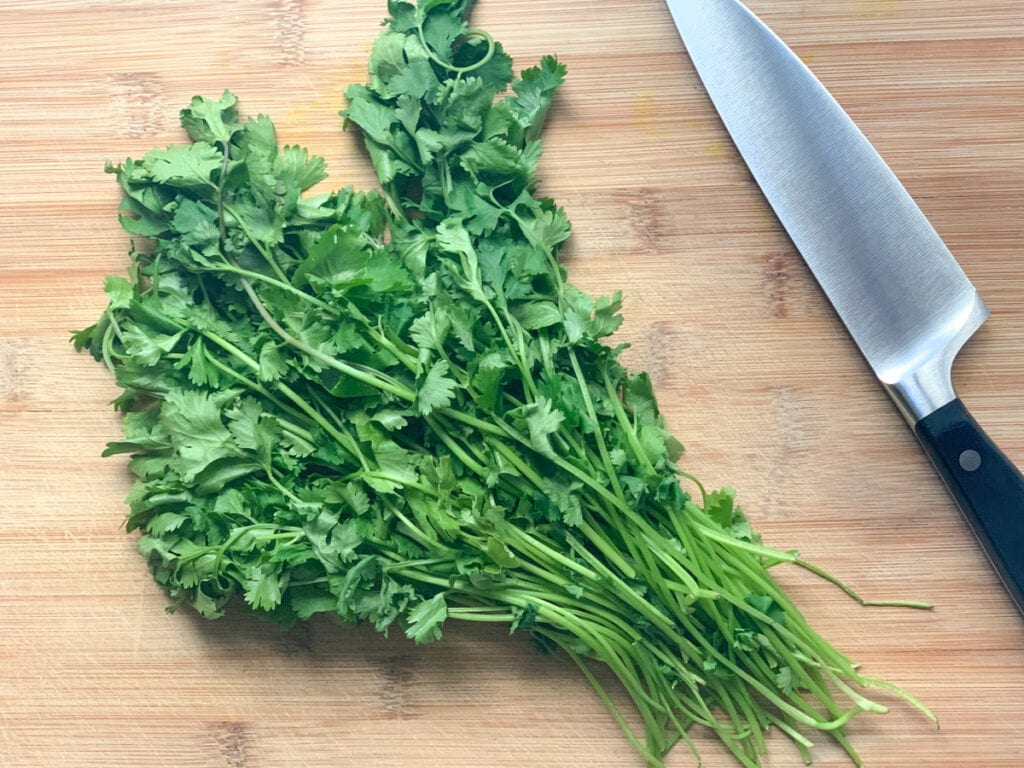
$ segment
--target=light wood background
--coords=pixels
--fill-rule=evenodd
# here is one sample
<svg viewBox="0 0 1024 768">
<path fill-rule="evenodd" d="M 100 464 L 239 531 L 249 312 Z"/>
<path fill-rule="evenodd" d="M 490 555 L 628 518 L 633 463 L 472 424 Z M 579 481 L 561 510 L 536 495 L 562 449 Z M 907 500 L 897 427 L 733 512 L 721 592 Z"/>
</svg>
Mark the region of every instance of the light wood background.
<svg viewBox="0 0 1024 768">
<path fill-rule="evenodd" d="M 235 90 L 246 112 L 272 114 L 285 142 L 306 144 L 327 158 L 336 185 L 373 183 L 355 137 L 339 131 L 343 85 L 361 80 L 385 0 L 7 0 L 0 28 L 0 670 L 0 765 L 12 768 L 363 768 L 627 768 L 641 765 L 575 669 L 498 630 L 451 627 L 442 643 L 424 648 L 319 621 L 286 635 L 242 615 L 208 623 L 184 612 L 171 616 L 121 527 L 129 481 L 122 460 L 98 457 L 119 426 L 107 404 L 116 392 L 104 369 L 71 350 L 66 332 L 91 323 L 104 306 L 101 277 L 124 270 L 127 240 L 115 220 L 118 192 L 102 164 L 181 140 L 176 114 L 194 94 Z M 688 449 L 687 466 L 711 485 L 732 484 L 768 543 L 794 548 L 872 597 L 932 600 L 934 612 L 864 609 L 802 573 L 780 574 L 820 630 L 873 674 L 906 686 L 937 712 L 941 731 L 895 700 L 890 715 L 861 717 L 850 730 L 869 767 L 1016 768 L 1024 764 L 1024 628 L 943 488 L 785 238 L 717 122 L 660 0 L 481 0 L 475 17 L 525 66 L 552 51 L 571 69 L 547 132 L 542 188 L 567 208 L 576 231 L 566 256 L 574 283 L 594 292 L 626 291 L 628 364 L 651 372 L 667 418 Z M 1019 0 L 751 0 L 750 5 L 806 59 L 891 163 L 959 258 L 992 309 L 992 318 L 962 355 L 955 376 L 962 398 L 1010 456 L 1024 465 L 1024 16 Z M 797 766 L 798 755 L 777 737 L 766 766 Z M 701 739 L 708 768 L 734 765 L 710 740 Z M 849 764 L 822 739 L 817 766 Z M 673 768 L 696 764 L 680 749 L 668 761 Z"/>
</svg>

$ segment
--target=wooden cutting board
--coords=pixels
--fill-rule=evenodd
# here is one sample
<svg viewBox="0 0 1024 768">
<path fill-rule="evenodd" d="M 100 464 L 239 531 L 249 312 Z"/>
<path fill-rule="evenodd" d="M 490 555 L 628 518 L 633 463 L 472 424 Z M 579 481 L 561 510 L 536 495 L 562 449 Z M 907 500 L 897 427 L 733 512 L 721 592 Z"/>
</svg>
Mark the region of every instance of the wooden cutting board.
<svg viewBox="0 0 1024 768">
<path fill-rule="evenodd" d="M 207 623 L 185 612 L 170 616 L 121 526 L 129 480 L 122 460 L 98 457 L 119 426 L 107 404 L 116 392 L 104 369 L 69 348 L 67 331 L 90 324 L 103 308 L 102 276 L 123 271 L 128 240 L 116 224 L 117 189 L 102 164 L 182 139 L 175 117 L 193 94 L 235 90 L 245 111 L 272 114 L 285 142 L 306 144 L 327 158 L 337 185 L 373 183 L 356 137 L 339 131 L 344 84 L 363 80 L 367 55 L 384 11 L 384 0 L 8 0 L 0 33 L 0 437 L 0 765 L 11 768 L 365 768 L 640 768 L 636 758 L 595 696 L 565 659 L 536 655 L 525 640 L 497 630 L 450 627 L 443 642 L 425 648 L 320 621 L 287 634 L 243 616 Z M 650 371 L 670 424 L 689 449 L 685 465 L 711 485 L 732 484 L 768 543 L 798 550 L 872 598 L 912 598 L 934 602 L 933 612 L 863 608 L 802 572 L 779 573 L 818 628 L 873 674 L 907 687 L 937 712 L 941 731 L 893 698 L 890 715 L 861 717 L 850 730 L 869 767 L 1016 768 L 1024 763 L 1024 628 L 946 493 L 779 228 L 714 116 L 660 0 L 482 0 L 475 16 L 524 67 L 550 51 L 566 61 L 571 76 L 551 114 L 542 173 L 544 190 L 566 207 L 576 231 L 566 257 L 574 283 L 595 293 L 625 290 L 629 366 Z M 798 51 L 852 114 L 930 216 L 990 306 L 993 317 L 962 355 L 955 375 L 961 396 L 1013 460 L 1024 465 L 1024 21 L 1020 0 L 751 0 L 751 6 Z M 776 736 L 766 766 L 797 766 L 798 755 Z M 711 740 L 699 738 L 709 768 L 734 764 Z M 817 766 L 847 766 L 841 754 L 820 738 Z M 680 749 L 668 761 L 673 768 L 696 764 Z"/>
</svg>

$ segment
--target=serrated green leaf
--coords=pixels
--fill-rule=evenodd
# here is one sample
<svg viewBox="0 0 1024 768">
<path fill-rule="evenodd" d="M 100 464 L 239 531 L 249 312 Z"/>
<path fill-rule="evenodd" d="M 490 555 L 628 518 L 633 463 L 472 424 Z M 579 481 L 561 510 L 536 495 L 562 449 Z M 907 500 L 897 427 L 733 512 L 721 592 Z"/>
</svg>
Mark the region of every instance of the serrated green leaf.
<svg viewBox="0 0 1024 768">
<path fill-rule="evenodd" d="M 564 419 L 564 414 L 555 408 L 544 396 L 537 398 L 535 402 L 526 406 L 523 410 L 528 429 L 532 447 L 542 455 L 548 458 L 558 458 L 551 442 L 551 436 L 558 433 Z"/>
<path fill-rule="evenodd" d="M 434 363 L 417 387 L 416 396 L 416 409 L 422 415 L 427 416 L 436 409 L 447 407 L 452 404 L 459 384 L 448 376 L 449 366 L 445 361 L 441 360 Z"/>
<path fill-rule="evenodd" d="M 124 278 L 119 276 L 108 275 L 104 279 L 104 291 L 110 302 L 110 309 L 114 310 L 127 308 L 132 300 L 134 291 L 131 282 Z"/>
<path fill-rule="evenodd" d="M 281 576 L 278 565 L 274 563 L 264 563 L 249 567 L 243 576 L 244 596 L 247 603 L 258 610 L 268 611 L 274 609 L 281 603 L 282 595 L 282 589 Z"/>
<path fill-rule="evenodd" d="M 182 243 L 199 247 L 214 245 L 219 242 L 220 236 L 217 211 L 205 203 L 190 199 L 184 199 L 179 202 L 171 219 L 171 225 L 174 231 L 180 235 Z"/>
<path fill-rule="evenodd" d="M 288 369 L 288 361 L 281 352 L 279 346 L 272 342 L 266 342 L 260 349 L 258 361 L 258 377 L 261 382 L 268 383 L 280 380 L 286 373 Z"/>
<path fill-rule="evenodd" d="M 511 100 L 518 120 L 525 130 L 523 138 L 527 141 L 533 139 L 539 134 L 557 89 L 563 83 L 566 73 L 566 67 L 553 56 L 544 56 L 538 66 L 524 70 L 518 80 L 513 85 L 516 96 Z"/>
<path fill-rule="evenodd" d="M 196 142 L 192 144 L 172 146 L 165 149 L 153 149 L 144 157 L 144 162 L 148 164 L 153 179 L 157 182 L 185 189 L 216 187 L 212 177 L 214 173 L 219 171 L 223 162 L 223 156 L 220 150 L 205 142 Z"/>
<path fill-rule="evenodd" d="M 300 191 L 304 191 L 327 178 L 325 161 L 321 157 L 311 156 L 305 148 L 294 146 L 285 146 L 274 160 L 274 173 L 281 182 L 288 186 Z"/>
<path fill-rule="evenodd" d="M 206 467 L 216 459 L 232 455 L 234 448 L 230 433 L 221 418 L 221 409 L 216 400 L 205 392 L 186 390 L 172 390 L 167 393 L 160 409 L 160 422 L 169 435 L 178 455 L 183 480 L 190 482 Z"/>
<path fill-rule="evenodd" d="M 342 112 L 343 116 L 358 126 L 366 136 L 378 144 L 385 147 L 391 143 L 392 137 L 391 128 L 399 121 L 394 110 L 376 100 L 365 86 L 350 86 L 346 93 L 350 103 L 347 109 Z"/>
<path fill-rule="evenodd" d="M 154 536 L 161 537 L 178 529 L 189 519 L 187 515 L 175 512 L 165 512 L 154 516 L 146 526 L 147 532 Z"/>
<path fill-rule="evenodd" d="M 442 626 L 447 617 L 447 604 L 443 593 L 439 593 L 430 599 L 421 601 L 410 610 L 407 615 L 406 635 L 418 645 L 435 641 L 441 638 Z"/>
<path fill-rule="evenodd" d="M 153 332 L 138 326 L 128 326 L 122 330 L 121 337 L 127 354 L 137 363 L 143 366 L 155 366 L 166 355 L 173 351 L 183 337 L 184 331 L 171 335 Z"/>
<path fill-rule="evenodd" d="M 227 419 L 227 425 L 234 442 L 241 452 L 252 452 L 263 465 L 270 466 L 275 446 L 281 438 L 281 429 L 275 417 L 264 412 L 262 404 L 254 398 L 245 397 L 224 412 Z"/>
<path fill-rule="evenodd" d="M 182 126 L 196 142 L 212 143 L 229 141 L 235 132 L 240 128 L 237 124 L 238 115 L 236 110 L 237 98 L 229 91 L 225 90 L 220 98 L 216 101 L 200 96 L 193 97 L 190 105 L 180 113 L 180 118 Z"/>
<path fill-rule="evenodd" d="M 559 324 L 563 320 L 561 312 L 553 302 L 547 301 L 534 301 L 517 306 L 513 309 L 513 313 L 525 330 L 537 330 Z"/>
</svg>

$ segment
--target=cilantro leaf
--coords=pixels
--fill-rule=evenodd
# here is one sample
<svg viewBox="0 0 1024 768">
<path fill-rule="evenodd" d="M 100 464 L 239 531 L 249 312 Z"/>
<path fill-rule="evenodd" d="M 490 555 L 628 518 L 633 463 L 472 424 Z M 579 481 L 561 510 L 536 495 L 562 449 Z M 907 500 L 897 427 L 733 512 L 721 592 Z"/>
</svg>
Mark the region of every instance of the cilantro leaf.
<svg viewBox="0 0 1024 768">
<path fill-rule="evenodd" d="M 252 566 L 243 575 L 244 597 L 246 602 L 258 610 L 269 611 L 275 608 L 282 602 L 282 584 L 278 566 L 273 563 L 265 563 Z"/>
<path fill-rule="evenodd" d="M 226 89 L 220 99 L 215 101 L 199 96 L 195 96 L 188 107 L 180 112 L 180 122 L 195 142 L 203 142 L 208 144 L 228 142 L 240 128 L 238 124 L 237 97 Z"/>
<path fill-rule="evenodd" d="M 215 398 L 201 391 L 173 390 L 167 393 L 160 410 L 161 423 L 170 435 L 179 457 L 183 480 L 187 481 L 194 478 L 203 469 L 216 459 L 231 455 L 233 447 L 230 433 L 221 418 L 221 407 Z"/>
<path fill-rule="evenodd" d="M 151 150 L 143 160 L 148 163 L 152 177 L 156 182 L 186 189 L 209 187 L 216 187 L 212 177 L 215 171 L 219 171 L 223 162 L 223 156 L 220 150 L 210 144 L 198 141 L 192 144 Z"/>
<path fill-rule="evenodd" d="M 445 361 L 437 361 L 430 368 L 417 387 L 416 396 L 416 405 L 419 413 L 426 416 L 438 408 L 447 408 L 453 401 L 459 384 L 448 376 L 449 366 Z"/>
<path fill-rule="evenodd" d="M 564 414 L 553 407 L 545 397 L 541 396 L 524 409 L 524 413 L 532 447 L 542 455 L 549 458 L 557 458 L 551 443 L 551 436 L 558 433 L 564 419 Z"/>
<path fill-rule="evenodd" d="M 524 129 L 524 141 L 530 141 L 540 133 L 544 120 L 552 103 L 555 92 L 565 79 L 566 67 L 553 56 L 544 56 L 538 67 L 532 67 L 523 71 L 520 77 L 512 86 L 517 96 L 510 100 L 519 123 Z"/>
<path fill-rule="evenodd" d="M 448 615 L 447 605 L 443 591 L 431 598 L 420 602 L 408 612 L 406 631 L 406 635 L 417 644 L 433 642 L 441 637 L 441 628 Z"/>
</svg>

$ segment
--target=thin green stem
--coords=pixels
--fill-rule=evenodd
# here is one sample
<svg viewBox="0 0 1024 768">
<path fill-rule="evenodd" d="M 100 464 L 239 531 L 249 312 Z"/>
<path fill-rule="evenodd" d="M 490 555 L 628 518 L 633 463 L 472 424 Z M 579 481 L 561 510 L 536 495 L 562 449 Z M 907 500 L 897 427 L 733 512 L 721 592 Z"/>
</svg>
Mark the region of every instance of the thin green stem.
<svg viewBox="0 0 1024 768">
<path fill-rule="evenodd" d="M 280 281 L 284 283 L 288 283 L 288 279 L 273 255 L 259 239 L 255 237 L 246 225 L 245 217 L 236 212 L 228 204 L 223 204 L 220 213 L 221 220 L 224 221 L 224 213 L 229 213 L 250 242 L 257 250 Z"/>
<path fill-rule="evenodd" d="M 488 48 L 483 56 L 477 61 L 462 67 L 456 66 L 441 59 L 427 42 L 423 28 L 426 18 L 421 16 L 416 28 L 420 42 L 432 61 L 442 68 L 459 76 L 472 72 L 486 65 L 493 56 L 496 50 L 496 44 L 493 38 L 487 31 L 480 29 L 467 29 L 463 37 L 474 37 L 483 38 L 487 43 Z"/>
<path fill-rule="evenodd" d="M 352 457 L 358 456 L 358 452 L 353 452 L 351 445 L 352 441 L 350 437 L 340 432 L 303 398 L 296 393 L 291 387 L 282 382 L 276 382 L 274 386 L 280 392 L 286 396 L 291 402 L 335 439 L 340 447 L 346 449 Z M 202 331 L 203 337 L 228 352 L 252 370 L 258 373 L 260 364 L 233 344 L 212 331 Z"/>
<path fill-rule="evenodd" d="M 624 435 L 633 451 L 635 457 L 641 464 L 650 476 L 656 474 L 656 469 L 639 441 L 639 438 L 633 425 L 627 415 L 620 397 L 606 371 L 602 371 L 602 375 L 609 401 L 613 408 L 615 416 Z"/>
<path fill-rule="evenodd" d="M 301 351 L 310 357 L 356 380 L 408 402 L 414 402 L 417 396 L 414 392 L 386 378 L 378 372 L 369 372 L 327 355 L 293 336 L 281 327 L 257 295 L 248 279 L 242 278 L 241 282 L 245 291 L 264 322 L 283 340 L 291 346 Z"/>
</svg>

